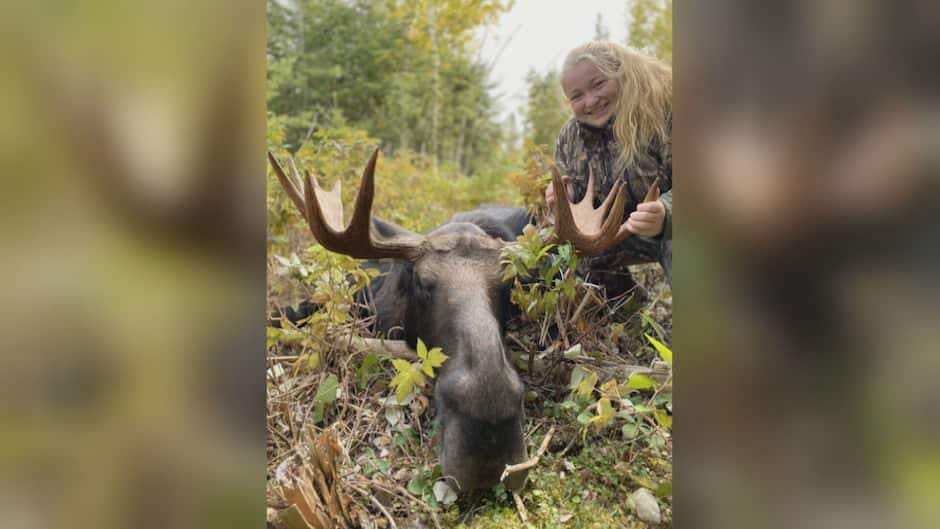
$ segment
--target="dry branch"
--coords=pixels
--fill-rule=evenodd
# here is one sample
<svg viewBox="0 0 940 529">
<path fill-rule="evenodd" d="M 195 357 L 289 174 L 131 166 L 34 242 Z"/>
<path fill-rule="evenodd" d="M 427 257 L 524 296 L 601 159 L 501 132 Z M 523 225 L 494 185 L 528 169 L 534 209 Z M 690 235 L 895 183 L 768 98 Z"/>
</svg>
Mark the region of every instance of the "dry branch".
<svg viewBox="0 0 940 529">
<path fill-rule="evenodd" d="M 502 482 L 510 475 L 517 472 L 528 469 L 538 464 L 540 458 L 547 449 L 549 443 L 555 431 L 555 427 L 553 426 L 549 430 L 534 457 L 525 462 L 512 465 L 507 465 L 499 480 Z"/>
<path fill-rule="evenodd" d="M 521 520 L 524 525 L 528 528 L 533 528 L 533 526 L 529 523 L 526 509 L 523 502 L 521 496 L 517 492 L 513 491 L 512 494 Z"/>
<path fill-rule="evenodd" d="M 413 361 L 419 360 L 417 353 L 413 350 L 402 340 L 386 340 L 353 336 L 350 341 L 354 347 L 359 350 L 372 352 L 378 354 L 386 354 L 393 357 Z"/>
<path fill-rule="evenodd" d="M 369 498 L 372 504 L 385 516 L 389 523 L 392 529 L 398 529 L 396 524 L 392 516 L 388 511 L 374 495 L 363 489 L 359 487 L 353 486 L 351 487 L 365 497 Z"/>
<path fill-rule="evenodd" d="M 665 384 L 672 373 L 672 369 L 667 365 L 651 367 L 631 365 L 622 365 L 612 368 L 601 367 L 597 369 L 598 375 L 604 379 L 616 378 L 618 380 L 629 380 L 630 377 L 636 374 L 644 375 L 655 381 L 659 385 Z"/>
</svg>

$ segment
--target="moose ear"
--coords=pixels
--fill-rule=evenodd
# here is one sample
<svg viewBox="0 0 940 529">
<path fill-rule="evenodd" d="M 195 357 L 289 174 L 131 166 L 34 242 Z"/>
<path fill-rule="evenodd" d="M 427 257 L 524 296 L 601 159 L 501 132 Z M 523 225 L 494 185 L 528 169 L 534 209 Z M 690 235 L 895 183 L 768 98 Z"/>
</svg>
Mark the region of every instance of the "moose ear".
<svg viewBox="0 0 940 529">
<path fill-rule="evenodd" d="M 385 239 L 392 239 L 400 237 L 415 237 L 419 235 L 392 222 L 385 221 L 373 215 L 371 218 L 371 224 L 376 233 Z"/>
</svg>

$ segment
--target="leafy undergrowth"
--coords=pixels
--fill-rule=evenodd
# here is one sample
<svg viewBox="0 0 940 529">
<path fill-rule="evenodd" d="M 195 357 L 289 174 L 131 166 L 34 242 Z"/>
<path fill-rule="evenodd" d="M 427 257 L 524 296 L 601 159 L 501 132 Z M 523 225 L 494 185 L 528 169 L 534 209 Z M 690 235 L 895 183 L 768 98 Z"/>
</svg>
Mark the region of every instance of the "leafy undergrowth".
<svg viewBox="0 0 940 529">
<path fill-rule="evenodd" d="M 664 517 L 670 520 L 671 514 L 668 499 L 671 489 L 667 486 L 657 487 L 655 483 L 669 483 L 670 471 L 669 451 L 665 447 L 659 450 L 639 449 L 634 443 L 613 436 L 591 440 L 591 445 L 575 453 L 548 453 L 531 474 L 523 495 L 529 521 L 538 527 L 549 528 L 585 528 L 646 527 L 645 523 L 637 520 L 626 498 L 638 487 L 659 488 Z M 511 496 L 498 486 L 474 498 L 461 499 L 445 513 L 444 520 L 447 526 L 478 529 L 527 527 L 521 520 Z M 541 437 L 536 435 L 532 441 L 540 441 Z"/>
<path fill-rule="evenodd" d="M 268 328 L 268 490 L 269 526 L 290 529 L 348 527 L 456 527 L 479 528 L 532 527 L 647 527 L 637 514 L 633 493 L 641 487 L 653 493 L 664 527 L 671 527 L 672 411 L 671 292 L 657 264 L 630 267 L 639 288 L 611 301 L 576 273 L 579 258 L 569 248 L 546 245 L 539 230 L 530 230 L 503 257 L 506 279 L 514 283 L 513 298 L 521 313 L 507 327 L 506 347 L 526 386 L 526 435 L 529 454 L 533 456 L 548 431 L 555 432 L 541 460 L 530 470 L 528 482 L 519 495 L 529 519 L 524 523 L 514 498 L 502 486 L 457 497 L 441 478 L 432 395 L 433 380 L 448 352 L 421 347 L 407 360 L 377 341 L 368 342 L 368 318 L 362 316 L 352 294 L 366 286 L 374 274 L 363 270 L 356 261 L 311 245 L 302 223 L 289 222 L 269 249 L 269 310 L 273 312 L 302 300 L 314 300 L 320 308 L 303 327 Z M 529 173 L 543 170 L 530 163 Z"/>
</svg>

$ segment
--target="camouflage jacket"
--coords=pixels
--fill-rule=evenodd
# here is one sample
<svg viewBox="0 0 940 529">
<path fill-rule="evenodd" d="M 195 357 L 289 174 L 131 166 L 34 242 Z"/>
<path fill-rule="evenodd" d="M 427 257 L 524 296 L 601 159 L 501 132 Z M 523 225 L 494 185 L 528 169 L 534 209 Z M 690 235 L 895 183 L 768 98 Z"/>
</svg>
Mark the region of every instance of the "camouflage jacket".
<svg viewBox="0 0 940 529">
<path fill-rule="evenodd" d="M 586 192 L 589 170 L 593 171 L 596 182 L 594 202 L 597 208 L 611 189 L 616 178 L 622 178 L 627 184 L 628 196 L 624 219 L 635 209 L 637 204 L 642 201 L 655 178 L 660 177 L 661 201 L 665 204 L 666 214 L 663 232 L 657 239 L 672 240 L 672 169 L 671 140 L 664 145 L 654 144 L 629 167 L 625 167 L 617 160 L 622 148 L 614 136 L 612 127 L 613 117 L 604 128 L 598 128 L 581 123 L 572 118 L 561 128 L 554 158 L 560 172 L 570 176 L 574 187 L 576 201 L 580 201 Z M 671 134 L 671 114 L 667 130 Z"/>
</svg>

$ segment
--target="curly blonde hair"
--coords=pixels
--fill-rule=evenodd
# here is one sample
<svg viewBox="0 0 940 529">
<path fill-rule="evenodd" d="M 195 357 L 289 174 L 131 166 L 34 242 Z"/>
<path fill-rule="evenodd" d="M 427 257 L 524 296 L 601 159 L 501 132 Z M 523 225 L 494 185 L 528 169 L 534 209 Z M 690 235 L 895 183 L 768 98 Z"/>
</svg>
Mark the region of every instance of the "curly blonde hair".
<svg viewBox="0 0 940 529">
<path fill-rule="evenodd" d="M 672 71 L 670 66 L 656 59 L 611 41 L 592 41 L 577 47 L 569 52 L 563 64 L 561 78 L 582 60 L 589 60 L 608 78 L 618 83 L 619 92 L 614 129 L 615 137 L 623 147 L 619 160 L 628 166 L 655 141 L 662 145 L 669 140 L 669 125 L 672 95 Z"/>
</svg>

